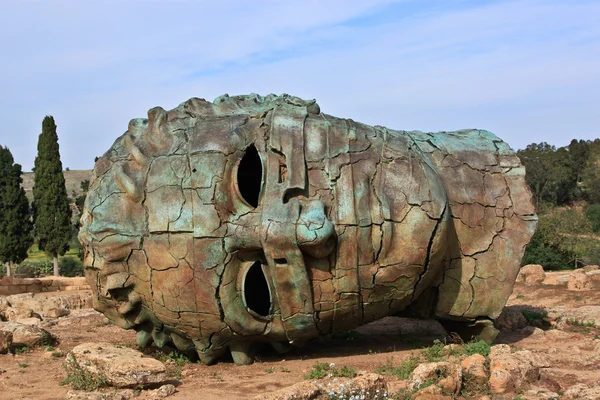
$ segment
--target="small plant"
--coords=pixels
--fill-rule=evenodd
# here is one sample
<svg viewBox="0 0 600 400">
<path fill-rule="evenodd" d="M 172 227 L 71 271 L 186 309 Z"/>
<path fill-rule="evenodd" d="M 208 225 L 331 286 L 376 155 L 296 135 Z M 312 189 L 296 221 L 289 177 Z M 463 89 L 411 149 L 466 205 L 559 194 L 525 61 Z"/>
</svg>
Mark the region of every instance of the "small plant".
<svg viewBox="0 0 600 400">
<path fill-rule="evenodd" d="M 385 364 L 376 369 L 375 372 L 381 374 L 392 375 L 396 377 L 401 380 L 406 380 L 421 361 L 419 356 L 412 355 L 409 359 L 401 362 L 399 366 L 394 366 L 393 362 L 393 358 L 388 358 Z"/>
<path fill-rule="evenodd" d="M 567 324 L 572 326 L 581 327 L 592 328 L 596 328 L 596 325 L 594 321 L 586 321 L 574 319 L 567 319 Z"/>
<path fill-rule="evenodd" d="M 433 345 L 423 350 L 422 353 L 423 356 L 427 362 L 434 362 L 442 360 L 447 354 L 446 350 L 444 348 L 444 343 L 437 339 L 433 341 Z"/>
<path fill-rule="evenodd" d="M 272 367 L 270 368 L 266 368 L 264 371 L 265 373 L 270 374 L 274 372 L 274 368 Z"/>
<path fill-rule="evenodd" d="M 187 356 L 181 353 L 174 351 L 170 352 L 168 355 L 161 351 L 157 351 L 152 355 L 158 360 L 165 363 L 167 371 L 167 376 L 178 379 L 182 378 L 181 372 L 184 365 L 190 362 Z"/>
<path fill-rule="evenodd" d="M 28 367 L 28 364 L 24 363 L 19 363 L 18 366 L 23 369 Z"/>
<path fill-rule="evenodd" d="M 54 351 L 51 353 L 51 357 L 54 359 L 58 359 L 63 357 L 64 356 L 64 352 L 60 350 L 56 350 L 58 351 Z"/>
<path fill-rule="evenodd" d="M 280 370 L 281 372 L 285 373 L 289 373 L 290 371 L 289 369 L 282 366 L 281 365 Z"/>
<path fill-rule="evenodd" d="M 95 376 L 81 368 L 81 367 L 75 360 L 63 363 L 63 367 L 67 373 L 67 377 L 59 383 L 60 386 L 69 385 L 75 390 L 92 391 L 102 387 L 106 386 L 106 378 L 102 375 Z"/>
<path fill-rule="evenodd" d="M 546 311 L 538 312 L 539 311 L 527 310 L 522 310 L 521 312 L 525 319 L 529 322 L 531 322 L 535 320 L 544 320 L 548 315 Z"/>
<path fill-rule="evenodd" d="M 313 367 L 309 373 L 304 375 L 304 379 L 321 379 L 325 377 L 346 377 L 351 378 L 356 376 L 356 369 L 346 366 L 341 367 L 343 368 L 338 369 L 334 363 L 326 364 L 328 363 L 316 363 Z"/>
<path fill-rule="evenodd" d="M 18 347 L 13 350 L 16 355 L 27 353 L 31 350 L 26 346 L 21 346 L 23 347 Z"/>
<path fill-rule="evenodd" d="M 483 340 L 473 341 L 466 343 L 462 346 L 462 353 L 468 356 L 476 354 L 479 354 L 485 357 L 489 356 L 491 348 L 490 344 L 489 344 Z"/>
</svg>

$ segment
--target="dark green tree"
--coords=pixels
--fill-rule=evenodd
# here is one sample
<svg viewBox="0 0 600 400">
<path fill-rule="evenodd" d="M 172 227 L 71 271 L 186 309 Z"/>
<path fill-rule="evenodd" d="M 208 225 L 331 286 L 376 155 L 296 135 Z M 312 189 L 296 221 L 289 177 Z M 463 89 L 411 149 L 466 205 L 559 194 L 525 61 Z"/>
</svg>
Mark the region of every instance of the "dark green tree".
<svg viewBox="0 0 600 400">
<path fill-rule="evenodd" d="M 21 176 L 22 172 L 20 165 L 15 163 L 12 155 L 8 148 L 4 147 L 0 147 L 0 263 L 7 263 L 7 276 L 11 274 L 12 265 L 20 263 L 27 258 L 27 251 L 33 242 L 33 238 L 31 234 L 32 228 L 32 224 L 29 213 L 29 203 L 26 197 L 24 189 L 21 186 L 22 180 Z"/>
<path fill-rule="evenodd" d="M 583 190 L 588 200 L 592 203 L 600 203 L 600 139 L 597 139 L 590 144 L 590 149 L 588 158 L 587 158 L 585 167 L 582 172 L 582 184 Z"/>
<path fill-rule="evenodd" d="M 55 277 L 59 275 L 58 255 L 64 255 L 69 248 L 69 242 L 71 238 L 71 212 L 65 186 L 65 182 L 60 157 L 56 125 L 52 116 L 46 116 L 43 121 L 42 130 L 38 142 L 38 154 L 35 160 L 35 175 L 33 191 L 34 197 L 33 209 L 34 213 L 35 235 L 39 242 L 39 248 L 53 258 L 54 272 Z"/>
<path fill-rule="evenodd" d="M 573 165 L 569 152 L 566 147 L 557 149 L 549 144 L 543 142 L 538 144 L 533 143 L 529 145 L 523 150 L 519 150 L 517 153 L 526 168 L 526 181 L 532 191 L 533 199 L 535 204 L 538 208 L 544 203 L 552 205 L 561 205 L 566 203 L 571 200 L 577 186 L 577 175 L 574 171 Z"/>
</svg>

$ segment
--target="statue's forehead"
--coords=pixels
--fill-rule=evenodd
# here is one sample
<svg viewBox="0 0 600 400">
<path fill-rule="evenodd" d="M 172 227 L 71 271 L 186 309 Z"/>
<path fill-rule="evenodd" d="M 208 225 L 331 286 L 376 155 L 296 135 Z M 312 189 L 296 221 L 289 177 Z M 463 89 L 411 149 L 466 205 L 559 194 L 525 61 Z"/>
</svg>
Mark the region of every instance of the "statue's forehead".
<svg viewBox="0 0 600 400">
<path fill-rule="evenodd" d="M 190 154 L 201 152 L 220 152 L 227 155 L 239 150 L 243 150 L 247 145 L 248 139 L 248 130 L 242 128 L 248 119 L 247 117 L 238 115 L 224 118 L 217 118 L 201 120 L 188 129 L 189 151 Z"/>
</svg>

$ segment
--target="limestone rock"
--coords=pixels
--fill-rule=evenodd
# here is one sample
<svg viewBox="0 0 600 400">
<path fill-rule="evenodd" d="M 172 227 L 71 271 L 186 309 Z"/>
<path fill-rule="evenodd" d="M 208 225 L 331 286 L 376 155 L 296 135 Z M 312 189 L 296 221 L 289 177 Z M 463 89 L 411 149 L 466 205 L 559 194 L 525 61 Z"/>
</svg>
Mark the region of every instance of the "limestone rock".
<svg viewBox="0 0 600 400">
<path fill-rule="evenodd" d="M 546 279 L 541 283 L 544 285 L 549 285 L 556 286 L 567 285 L 569 277 L 568 275 L 564 274 L 559 274 L 553 273 L 551 274 L 547 273 L 546 275 Z"/>
<path fill-rule="evenodd" d="M 115 390 L 104 392 L 100 392 L 96 391 L 92 392 L 77 391 L 71 390 L 67 393 L 67 400 L 129 400 L 138 396 L 135 391 L 131 389 L 124 389 L 122 390 Z"/>
<path fill-rule="evenodd" d="M 144 357 L 142 353 L 134 349 L 116 346 L 108 343 L 85 343 L 75 347 L 67 356 L 67 366 L 78 366 L 88 373 L 104 377 L 108 385 L 118 387 L 133 387 L 164 382 L 168 380 L 165 365 L 156 359 Z"/>
<path fill-rule="evenodd" d="M 41 325 L 39 324 L 43 321 L 41 319 L 34 317 L 30 317 L 28 318 L 22 318 L 18 319 L 15 321 L 14 322 L 25 325 L 29 325 L 34 326 Z"/>
<path fill-rule="evenodd" d="M 522 282 L 528 285 L 533 285 L 542 283 L 546 277 L 546 275 L 542 265 L 534 264 L 530 264 L 522 267 L 519 271 L 517 277 L 516 282 Z"/>
<path fill-rule="evenodd" d="M 490 352 L 490 356 L 489 354 L 490 359 L 499 355 L 504 354 L 509 354 L 511 353 L 511 349 L 509 345 L 503 344 L 499 344 L 491 347 Z"/>
<path fill-rule="evenodd" d="M 534 388 L 534 389 L 527 390 L 524 394 L 526 399 L 547 400 L 555 400 L 560 398 L 560 395 L 557 393 L 549 390 L 543 389 Z"/>
<path fill-rule="evenodd" d="M 415 400 L 436 400 L 451 399 L 455 396 L 448 395 L 444 395 L 441 387 L 437 385 L 431 385 L 426 387 L 419 390 L 413 394 L 411 398 Z"/>
<path fill-rule="evenodd" d="M 0 330 L 0 354 L 6 354 L 10 349 L 12 345 L 12 343 L 13 337 L 12 332 L 7 332 Z"/>
<path fill-rule="evenodd" d="M 32 348 L 44 345 L 50 344 L 55 340 L 49 332 L 37 326 L 20 324 L 13 322 L 3 324 L 0 329 L 5 332 L 10 332 L 12 336 L 13 347 L 25 347 Z"/>
<path fill-rule="evenodd" d="M 463 381 L 464 383 L 468 382 L 476 385 L 483 386 L 489 378 L 489 371 L 486 365 L 486 361 L 485 357 L 479 354 L 474 354 L 464 359 L 461 363 L 461 367 L 463 371 Z"/>
<path fill-rule="evenodd" d="M 527 350 L 515 352 L 514 354 L 504 353 L 490 355 L 490 378 L 489 382 L 492 393 L 499 394 L 510 392 L 523 387 L 527 384 L 537 381 L 540 377 L 540 373 L 539 368 L 549 366 L 548 362 L 544 357 Z"/>
<path fill-rule="evenodd" d="M 579 269 L 574 271 L 569 275 L 567 285 L 567 290 L 587 290 L 591 289 L 591 279 L 583 270 Z"/>
<path fill-rule="evenodd" d="M 380 375 L 363 371 L 359 371 L 356 377 L 351 379 L 337 379 L 333 382 L 304 381 L 283 389 L 267 394 L 256 396 L 253 400 L 311 400 L 315 399 L 328 398 L 328 393 L 333 392 L 337 394 L 340 398 L 351 398 L 351 394 L 360 394 L 369 399 L 374 398 L 383 398 L 383 394 L 387 392 L 387 383 L 384 377 Z"/>
<path fill-rule="evenodd" d="M 36 313 L 45 318 L 56 318 L 68 315 L 70 310 L 72 310 L 91 307 L 91 291 L 80 291 L 76 292 L 68 292 L 60 293 L 54 292 L 50 295 L 43 293 L 26 293 L 9 296 L 6 298 L 11 307 L 20 310 L 31 310 Z"/>
<path fill-rule="evenodd" d="M 160 399 L 165 398 L 172 395 L 176 392 L 176 389 L 174 385 L 170 384 L 166 384 L 155 390 L 150 396 L 154 399 Z"/>
<path fill-rule="evenodd" d="M 29 308 L 17 308 L 10 306 L 5 309 L 3 313 L 4 319 L 8 321 L 15 322 L 21 319 L 25 319 L 30 318 L 34 315 L 32 310 Z"/>
<path fill-rule="evenodd" d="M 322 392 L 320 388 L 312 381 L 304 381 L 282 389 L 273 392 L 269 394 L 265 394 L 254 397 L 254 400 L 310 400 L 317 399 Z"/>
<path fill-rule="evenodd" d="M 565 391 L 562 398 L 567 400 L 578 399 L 586 399 L 584 400 L 593 399 L 595 400 L 600 399 L 600 384 L 593 387 L 589 387 L 588 385 L 581 383 L 572 386 Z"/>
<path fill-rule="evenodd" d="M 598 265 L 587 265 L 589 266 L 584 266 L 583 269 L 586 273 L 588 273 L 592 271 L 596 271 L 600 270 L 600 266 Z"/>
<path fill-rule="evenodd" d="M 460 391 L 462 383 L 463 373 L 462 368 L 458 365 L 447 362 L 437 362 L 433 363 L 427 363 L 419 364 L 411 374 L 409 378 L 408 387 L 411 390 L 417 390 L 424 384 L 429 381 L 434 381 L 436 386 L 441 389 L 441 393 L 452 394 L 458 394 Z"/>
<path fill-rule="evenodd" d="M 489 384 L 491 392 L 495 394 L 501 394 L 511 392 L 515 389 L 515 385 L 514 378 L 508 370 L 500 368 L 492 368 L 490 374 Z"/>
<path fill-rule="evenodd" d="M 516 331 L 525 328 L 528 324 L 527 319 L 523 316 L 522 312 L 513 308 L 505 308 L 495 322 L 495 325 L 498 329 L 506 331 Z"/>
</svg>

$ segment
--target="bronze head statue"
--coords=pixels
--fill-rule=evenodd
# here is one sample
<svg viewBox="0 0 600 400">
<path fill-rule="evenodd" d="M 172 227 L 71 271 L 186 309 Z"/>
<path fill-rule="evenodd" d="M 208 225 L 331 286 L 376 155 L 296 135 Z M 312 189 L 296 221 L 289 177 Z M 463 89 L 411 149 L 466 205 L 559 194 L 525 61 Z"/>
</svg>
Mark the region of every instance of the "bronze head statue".
<svg viewBox="0 0 600 400">
<path fill-rule="evenodd" d="M 347 330 L 388 315 L 407 314 L 438 319 L 449 329 L 468 335 L 494 336 L 493 323 L 511 293 L 525 247 L 535 230 L 536 218 L 520 162 L 507 144 L 485 130 L 432 133 L 398 131 L 322 114 L 317 103 L 286 95 L 219 97 L 212 103 L 194 97 L 169 112 L 157 107 L 150 110 L 147 119 L 133 119 L 126 131 L 96 163 L 85 205 L 80 238 L 85 250 L 85 272 L 95 294 L 94 307 L 123 328 L 136 329 L 139 345 L 172 343 L 183 351 L 195 350 L 203 362 L 212 363 L 229 348 L 236 364 L 252 363 L 253 344 L 266 341 L 280 351 L 318 336 Z"/>
</svg>

